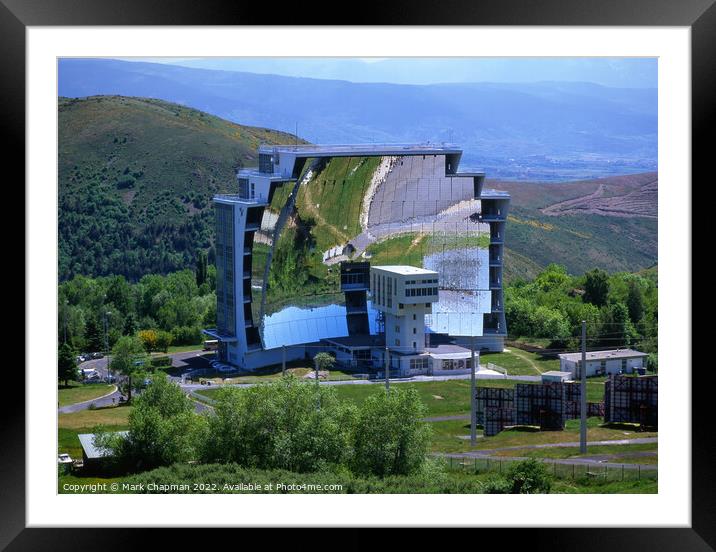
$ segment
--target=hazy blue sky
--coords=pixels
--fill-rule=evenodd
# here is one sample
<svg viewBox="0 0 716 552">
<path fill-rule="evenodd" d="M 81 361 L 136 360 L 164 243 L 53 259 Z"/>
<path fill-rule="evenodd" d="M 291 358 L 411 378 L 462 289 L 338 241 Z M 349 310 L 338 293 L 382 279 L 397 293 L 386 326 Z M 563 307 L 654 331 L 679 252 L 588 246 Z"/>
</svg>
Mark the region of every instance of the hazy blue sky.
<svg viewBox="0 0 716 552">
<path fill-rule="evenodd" d="M 651 58 L 118 58 L 123 60 L 174 64 L 188 67 L 275 74 L 287 76 L 345 80 L 356 82 L 381 82 L 401 84 L 427 84 L 453 82 L 505 82 L 514 83 L 548 81 L 589 82 L 612 87 L 635 88 L 657 88 L 657 58 Z"/>
</svg>

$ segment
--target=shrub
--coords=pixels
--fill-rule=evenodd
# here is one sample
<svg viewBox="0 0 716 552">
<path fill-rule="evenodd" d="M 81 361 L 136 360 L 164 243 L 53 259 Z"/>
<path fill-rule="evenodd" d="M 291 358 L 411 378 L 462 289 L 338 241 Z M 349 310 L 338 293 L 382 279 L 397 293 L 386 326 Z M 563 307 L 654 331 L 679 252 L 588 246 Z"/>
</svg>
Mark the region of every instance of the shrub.
<svg viewBox="0 0 716 552">
<path fill-rule="evenodd" d="M 155 357 L 151 359 L 151 366 L 155 368 L 168 367 L 172 366 L 172 358 L 168 356 L 158 356 L 160 357 Z"/>
<path fill-rule="evenodd" d="M 349 449 L 349 432 L 355 417 L 355 407 L 337 400 L 333 389 L 301 381 L 290 375 L 278 381 L 254 386 L 248 389 L 224 388 L 219 392 L 214 405 L 215 416 L 209 417 L 201 448 L 200 459 L 206 462 L 235 462 L 247 467 L 278 468 L 301 472 L 316 471 L 329 465 L 345 462 Z"/>
<path fill-rule="evenodd" d="M 511 485 L 511 494 L 524 494 L 549 493 L 551 488 L 551 477 L 548 472 L 545 464 L 533 458 L 512 463 L 507 471 L 506 478 Z"/>
<path fill-rule="evenodd" d="M 426 416 L 427 410 L 416 389 L 392 388 L 388 393 L 382 390 L 367 398 L 360 407 L 352 439 L 354 453 L 352 463 L 353 471 L 362 474 L 372 474 L 382 477 L 391 475 L 415 473 L 421 469 L 427 455 L 431 432 L 431 428 L 420 420 Z"/>
</svg>

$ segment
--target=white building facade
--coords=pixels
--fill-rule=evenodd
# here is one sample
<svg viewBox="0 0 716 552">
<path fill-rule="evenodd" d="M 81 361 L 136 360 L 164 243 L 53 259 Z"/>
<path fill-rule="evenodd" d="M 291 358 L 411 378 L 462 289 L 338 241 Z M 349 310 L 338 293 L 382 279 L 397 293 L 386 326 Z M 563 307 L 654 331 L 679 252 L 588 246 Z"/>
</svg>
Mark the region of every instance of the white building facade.
<svg viewBox="0 0 716 552">
<path fill-rule="evenodd" d="M 648 354 L 630 349 L 618 349 L 614 350 L 586 352 L 586 361 L 587 377 L 624 373 L 631 374 L 645 367 Z M 577 379 L 581 377 L 581 353 L 565 353 L 559 355 L 560 363 L 560 371 L 571 373 L 573 378 Z"/>
</svg>

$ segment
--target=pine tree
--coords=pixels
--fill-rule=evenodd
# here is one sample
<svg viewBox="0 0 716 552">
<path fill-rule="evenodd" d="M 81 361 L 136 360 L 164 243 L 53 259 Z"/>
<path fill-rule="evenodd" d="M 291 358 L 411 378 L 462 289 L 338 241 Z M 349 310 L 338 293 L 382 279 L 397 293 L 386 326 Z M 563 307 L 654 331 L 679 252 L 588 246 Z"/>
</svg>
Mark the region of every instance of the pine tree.
<svg viewBox="0 0 716 552">
<path fill-rule="evenodd" d="M 103 331 L 95 317 L 89 317 L 86 324 L 85 336 L 86 342 L 86 346 L 89 351 L 104 351 L 104 336 Z"/>
<path fill-rule="evenodd" d="M 58 381 L 64 381 L 64 385 L 67 386 L 69 380 L 74 380 L 78 378 L 77 364 L 75 358 L 76 355 L 74 349 L 67 343 L 63 343 L 58 350 Z"/>
</svg>

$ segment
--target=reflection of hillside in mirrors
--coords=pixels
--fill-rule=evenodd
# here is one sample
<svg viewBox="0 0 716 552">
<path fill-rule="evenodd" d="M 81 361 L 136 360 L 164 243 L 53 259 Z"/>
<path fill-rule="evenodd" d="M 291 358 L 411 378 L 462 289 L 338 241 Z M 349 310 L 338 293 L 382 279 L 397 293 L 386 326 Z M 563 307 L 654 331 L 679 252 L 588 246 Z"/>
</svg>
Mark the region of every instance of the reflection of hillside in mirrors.
<svg viewBox="0 0 716 552">
<path fill-rule="evenodd" d="M 489 245 L 489 225 L 477 222 L 476 214 L 481 204 L 473 198 L 472 179 L 455 179 L 445 176 L 445 157 L 440 154 L 427 156 L 339 157 L 308 160 L 301 176 L 295 185 L 278 185 L 264 214 L 257 244 L 268 245 L 261 283 L 262 299 L 259 320 L 290 306 L 318 306 L 344 303 L 337 276 L 341 260 L 361 259 L 363 252 L 376 246 L 374 264 L 406 264 L 422 267 L 426 258 L 449 256 L 455 266 L 449 279 L 455 287 L 458 275 L 467 273 L 466 260 L 474 258 L 471 252 Z M 349 254 L 345 254 L 347 243 L 355 249 Z M 471 287 L 463 281 L 462 290 Z"/>
</svg>

